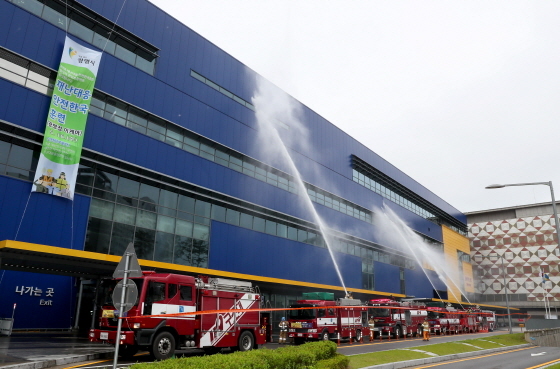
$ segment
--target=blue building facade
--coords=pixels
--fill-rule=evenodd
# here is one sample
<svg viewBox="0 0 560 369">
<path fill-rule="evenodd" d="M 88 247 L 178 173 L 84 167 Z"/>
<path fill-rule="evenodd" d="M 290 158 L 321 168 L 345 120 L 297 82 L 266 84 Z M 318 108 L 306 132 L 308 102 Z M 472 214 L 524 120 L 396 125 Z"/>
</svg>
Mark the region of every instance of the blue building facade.
<svg viewBox="0 0 560 369">
<path fill-rule="evenodd" d="M 418 233 L 443 250 L 443 226 L 463 235 L 466 230 L 466 217 L 462 213 L 310 109 L 303 106 L 300 119 L 309 134 L 307 149 L 289 147 L 308 192 L 303 194 L 290 167 L 271 161 L 263 151 L 253 102 L 258 74 L 146 0 L 128 0 L 119 17 L 122 1 L 89 0 L 0 0 L 0 240 L 21 242 L 41 253 L 41 247 L 53 246 L 66 256 L 71 251 L 101 260 L 106 255 L 121 256 L 129 242 L 133 242 L 139 259 L 157 270 L 159 264 L 184 273 L 216 275 L 250 280 L 259 285 L 271 307 L 285 307 L 302 292 L 314 288 L 344 293 L 323 236 L 310 212 L 302 206 L 304 196 L 309 196 L 318 214 L 326 223 L 333 252 L 347 288 L 363 299 L 390 295 L 432 297 L 434 289 L 445 290 L 443 285 L 432 286 L 415 261 L 390 245 L 380 244 L 373 209 L 387 205 Z M 66 35 L 87 47 L 104 51 L 88 118 L 74 201 L 38 193 L 30 193 L 41 145 L 51 95 Z M 78 299 L 82 303 L 94 278 L 47 267 L 35 272 L 25 262 L 7 263 L 0 252 L 0 318 L 15 315 L 15 328 L 66 328 L 79 325 Z M 294 133 L 287 121 L 281 135 Z M 48 322 L 41 316 L 48 312 Z"/>
</svg>

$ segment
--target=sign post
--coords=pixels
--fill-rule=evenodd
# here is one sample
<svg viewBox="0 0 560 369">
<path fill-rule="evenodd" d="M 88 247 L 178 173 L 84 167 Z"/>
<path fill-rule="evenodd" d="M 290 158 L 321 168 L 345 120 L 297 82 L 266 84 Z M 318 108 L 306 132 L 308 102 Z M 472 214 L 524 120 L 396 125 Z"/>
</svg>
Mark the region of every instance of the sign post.
<svg viewBox="0 0 560 369">
<path fill-rule="evenodd" d="M 138 294 L 134 281 L 128 281 L 128 277 L 141 277 L 142 273 L 134 248 L 133 243 L 130 242 L 113 275 L 114 278 L 118 278 L 122 276 L 123 280 L 117 285 L 112 295 L 115 306 L 119 312 L 117 331 L 115 342 L 115 349 L 113 365 L 113 369 L 116 369 L 117 365 L 121 332 L 122 328 L 122 319 L 125 313 L 131 309 L 135 302 Z M 119 303 L 115 303 L 115 300 L 120 296 Z M 122 284 L 122 288 L 118 288 L 119 284 Z M 130 289 L 133 293 L 128 293 Z"/>
</svg>

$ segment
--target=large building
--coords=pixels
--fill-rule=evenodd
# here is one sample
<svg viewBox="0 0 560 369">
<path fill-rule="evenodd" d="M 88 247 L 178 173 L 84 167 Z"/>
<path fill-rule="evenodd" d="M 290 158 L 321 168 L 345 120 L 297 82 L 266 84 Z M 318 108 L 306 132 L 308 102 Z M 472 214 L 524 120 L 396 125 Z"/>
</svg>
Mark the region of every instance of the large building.
<svg viewBox="0 0 560 369">
<path fill-rule="evenodd" d="M 484 210 L 467 213 L 469 236 L 472 248 L 471 256 L 479 299 L 482 303 L 506 306 L 506 295 L 510 306 L 522 309 L 534 317 L 544 317 L 546 309 L 550 308 L 551 315 L 557 315 L 557 310 L 560 305 L 559 265 L 560 253 L 556 231 L 556 226 L 551 203 L 539 203 L 505 208 Z"/>
<path fill-rule="evenodd" d="M 324 242 L 329 239 L 346 287 L 361 299 L 410 295 L 460 300 L 460 288 L 467 294 L 473 293 L 465 215 L 315 112 L 291 98 L 224 51 L 146 0 L 128 0 L 121 13 L 122 0 L 0 0 L 0 297 L 0 317 L 11 317 L 16 303 L 14 328 L 48 328 L 89 327 L 91 304 L 98 278 L 110 276 L 129 242 L 133 242 L 143 269 L 218 276 L 251 281 L 259 286 L 268 307 L 286 307 L 303 292 L 318 290 L 335 291 L 340 298 L 345 292 Z M 104 50 L 90 106 L 74 200 L 31 191 L 37 166 L 51 98 L 66 36 L 91 49 Z M 255 113 L 256 80 L 263 90 L 272 91 L 300 108 L 299 119 L 307 132 L 306 144 L 291 143 L 288 148 L 304 181 L 305 190 L 299 189 L 295 169 L 262 150 L 273 143 L 264 140 Z M 450 289 L 430 269 L 424 273 L 416 261 L 396 245 L 380 243 L 373 208 L 389 207 L 446 258 L 464 284 Z M 286 119 L 279 122 L 281 137 L 298 137 L 297 122 Z M 314 216 L 303 204 L 307 195 L 327 228 L 321 232 Z"/>
</svg>

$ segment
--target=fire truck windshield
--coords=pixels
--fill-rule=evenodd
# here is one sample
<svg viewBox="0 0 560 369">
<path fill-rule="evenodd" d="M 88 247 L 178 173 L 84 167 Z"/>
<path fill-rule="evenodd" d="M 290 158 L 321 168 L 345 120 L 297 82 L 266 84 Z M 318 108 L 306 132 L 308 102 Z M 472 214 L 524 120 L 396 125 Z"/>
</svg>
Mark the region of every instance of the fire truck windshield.
<svg viewBox="0 0 560 369">
<path fill-rule="evenodd" d="M 289 319 L 297 320 L 300 319 L 314 319 L 316 316 L 316 310 L 314 309 L 306 309 L 302 310 L 290 310 L 289 313 Z M 315 305 L 307 304 L 298 304 L 294 305 L 291 305 L 290 308 L 292 308 L 313 307 Z"/>
<path fill-rule="evenodd" d="M 390 317 L 390 309 L 374 309 L 374 316 L 379 317 Z"/>
<path fill-rule="evenodd" d="M 432 311 L 428 311 L 427 314 L 429 319 L 436 319 L 440 318 L 440 314 L 437 312 Z"/>
</svg>

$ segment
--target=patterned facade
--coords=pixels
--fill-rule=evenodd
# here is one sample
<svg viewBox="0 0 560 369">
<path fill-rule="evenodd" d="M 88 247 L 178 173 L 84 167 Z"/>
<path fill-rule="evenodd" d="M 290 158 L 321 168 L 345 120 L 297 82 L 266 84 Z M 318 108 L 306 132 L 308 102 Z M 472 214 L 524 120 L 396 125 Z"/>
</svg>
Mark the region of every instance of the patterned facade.
<svg viewBox="0 0 560 369">
<path fill-rule="evenodd" d="M 560 301 L 559 270 L 558 264 L 559 258 L 559 252 L 555 230 L 554 215 L 537 215 L 525 217 L 518 217 L 507 219 L 469 223 L 469 238 L 471 242 L 471 257 L 475 272 L 477 288 L 483 302 L 486 297 L 493 295 L 505 295 L 504 280 L 504 267 L 507 291 L 513 301 L 524 301 L 533 302 L 544 301 L 547 292 L 549 301 Z M 543 282 L 542 272 L 546 273 L 550 280 Z"/>
</svg>

